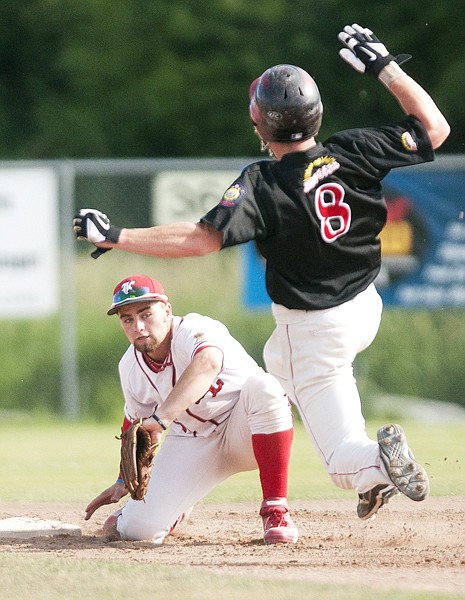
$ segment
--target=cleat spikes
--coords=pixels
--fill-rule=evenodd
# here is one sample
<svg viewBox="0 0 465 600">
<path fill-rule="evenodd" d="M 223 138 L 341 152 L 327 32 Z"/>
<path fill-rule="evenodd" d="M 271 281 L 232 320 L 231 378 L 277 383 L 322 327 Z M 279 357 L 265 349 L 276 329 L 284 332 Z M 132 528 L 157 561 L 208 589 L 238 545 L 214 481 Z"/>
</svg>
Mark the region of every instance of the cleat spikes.
<svg viewBox="0 0 465 600">
<path fill-rule="evenodd" d="M 429 493 L 429 483 L 428 476 L 425 470 L 415 459 L 408 446 L 405 434 L 401 425 L 386 425 L 378 430 L 378 441 L 380 452 L 380 456 L 388 475 L 392 482 L 398 490 L 411 499 L 415 501 L 421 501 L 425 499 Z"/>
</svg>

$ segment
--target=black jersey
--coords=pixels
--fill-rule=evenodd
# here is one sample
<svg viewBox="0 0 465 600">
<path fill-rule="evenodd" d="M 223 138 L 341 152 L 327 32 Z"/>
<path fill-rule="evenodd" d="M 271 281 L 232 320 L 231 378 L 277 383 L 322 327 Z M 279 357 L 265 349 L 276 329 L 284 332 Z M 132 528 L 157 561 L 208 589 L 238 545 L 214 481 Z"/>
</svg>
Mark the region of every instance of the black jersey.
<svg viewBox="0 0 465 600">
<path fill-rule="evenodd" d="M 266 259 L 266 287 L 272 301 L 291 309 L 313 310 L 333 307 L 351 299 L 374 281 L 380 269 L 381 253 L 379 234 L 385 224 L 387 213 L 381 182 L 391 169 L 434 160 L 434 153 L 425 129 L 417 118 L 410 116 L 398 122 L 379 128 L 365 128 L 342 131 L 307 151 L 287 154 L 280 160 L 264 160 L 249 165 L 226 191 L 221 201 L 200 220 L 223 232 L 223 248 L 254 240 L 260 253 Z"/>
</svg>

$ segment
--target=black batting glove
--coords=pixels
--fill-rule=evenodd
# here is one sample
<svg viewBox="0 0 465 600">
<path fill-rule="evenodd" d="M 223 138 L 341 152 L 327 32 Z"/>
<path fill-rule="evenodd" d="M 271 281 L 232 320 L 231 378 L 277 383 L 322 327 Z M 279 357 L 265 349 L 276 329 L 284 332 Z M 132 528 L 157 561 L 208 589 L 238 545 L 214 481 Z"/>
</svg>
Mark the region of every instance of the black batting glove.
<svg viewBox="0 0 465 600">
<path fill-rule="evenodd" d="M 107 241 L 117 244 L 121 230 L 122 229 L 111 224 L 107 216 L 101 212 L 95 209 L 82 209 L 74 216 L 73 223 L 73 228 L 76 234 L 77 240 L 85 240 L 95 244 Z M 98 248 L 90 255 L 95 259 L 112 248 Z"/>
<path fill-rule="evenodd" d="M 410 59 L 412 55 L 406 54 L 402 54 L 397 56 L 393 56 L 374 34 L 370 29 L 361 27 L 357 23 L 350 26 L 346 26 L 343 31 L 339 33 L 338 39 L 348 47 L 338 51 L 341 58 L 349 64 L 356 70 L 362 73 L 368 73 L 378 77 L 382 69 L 391 62 L 395 62 L 399 65 Z"/>
</svg>

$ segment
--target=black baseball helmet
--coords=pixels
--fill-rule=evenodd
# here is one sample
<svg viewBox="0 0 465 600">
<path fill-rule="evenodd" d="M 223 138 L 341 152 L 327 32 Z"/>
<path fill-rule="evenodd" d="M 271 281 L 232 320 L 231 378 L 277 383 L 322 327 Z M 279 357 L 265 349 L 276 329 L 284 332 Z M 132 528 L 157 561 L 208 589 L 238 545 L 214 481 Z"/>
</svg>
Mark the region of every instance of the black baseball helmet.
<svg viewBox="0 0 465 600">
<path fill-rule="evenodd" d="M 251 84 L 249 91 L 250 102 L 249 109 L 251 119 L 258 133 L 264 142 L 292 142 L 304 140 L 317 135 L 322 121 L 323 108 L 318 88 L 312 77 L 304 70 L 297 66 L 282 64 L 270 68 Z"/>
</svg>

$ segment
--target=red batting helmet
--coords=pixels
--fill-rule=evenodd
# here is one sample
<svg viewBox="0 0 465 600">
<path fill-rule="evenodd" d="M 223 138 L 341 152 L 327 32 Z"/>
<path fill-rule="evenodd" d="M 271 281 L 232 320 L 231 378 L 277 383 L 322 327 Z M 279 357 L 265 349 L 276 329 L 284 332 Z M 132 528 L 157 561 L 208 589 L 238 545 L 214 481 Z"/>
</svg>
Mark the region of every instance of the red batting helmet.
<svg viewBox="0 0 465 600">
<path fill-rule="evenodd" d="M 270 68 L 251 84 L 249 92 L 250 102 L 249 109 L 251 119 L 261 138 L 266 142 L 291 142 L 304 140 L 317 135 L 321 124 L 323 108 L 318 88 L 312 77 L 305 71 L 299 67 L 286 64 L 282 64 Z"/>
</svg>

